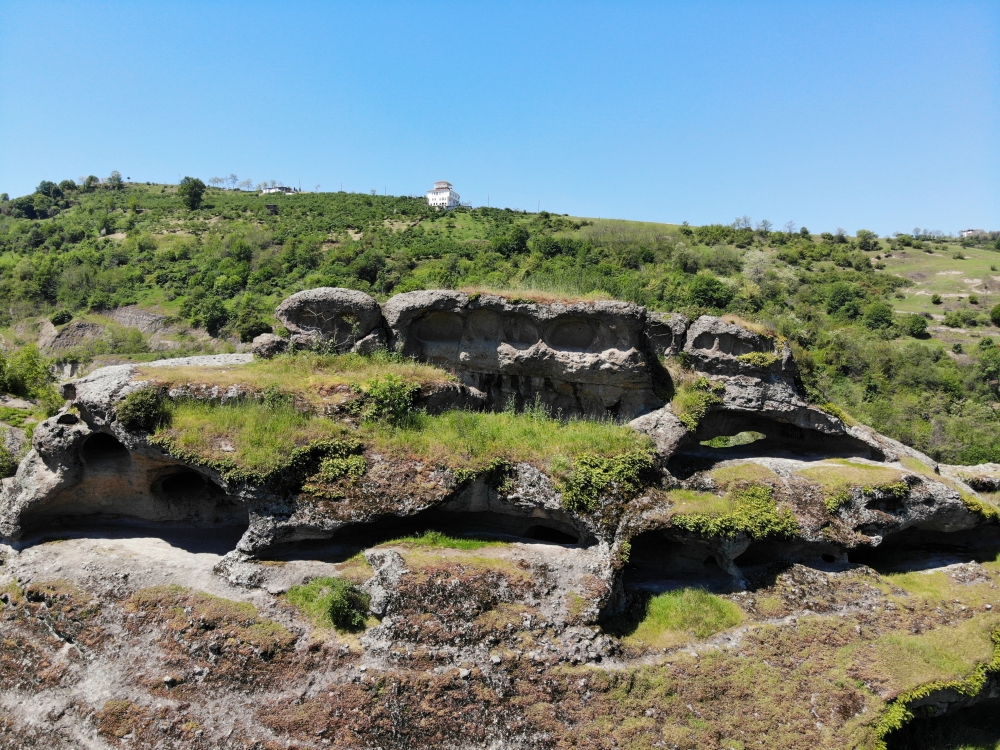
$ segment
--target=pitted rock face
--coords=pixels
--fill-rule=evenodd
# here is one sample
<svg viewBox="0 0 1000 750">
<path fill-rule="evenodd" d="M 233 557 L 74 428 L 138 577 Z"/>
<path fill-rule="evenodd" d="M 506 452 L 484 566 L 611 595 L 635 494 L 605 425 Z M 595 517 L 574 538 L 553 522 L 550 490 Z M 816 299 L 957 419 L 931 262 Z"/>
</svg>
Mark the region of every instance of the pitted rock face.
<svg viewBox="0 0 1000 750">
<path fill-rule="evenodd" d="M 645 347 L 646 309 L 630 303 L 603 301 L 591 303 L 547 304 L 514 302 L 495 295 L 471 295 L 449 291 L 420 291 L 397 295 L 387 302 L 383 311 L 396 349 L 404 354 L 458 372 L 466 384 L 485 393 L 489 407 L 503 407 L 511 397 L 520 405 L 532 403 L 536 399 L 563 413 L 630 418 L 663 405 L 654 393 L 651 363 Z"/>
<path fill-rule="evenodd" d="M 731 374 L 769 372 L 794 375 L 794 363 L 790 349 L 786 345 L 779 347 L 773 338 L 711 316 L 700 316 L 687 330 L 683 350 L 692 361 L 697 369 L 715 374 Z"/>
<path fill-rule="evenodd" d="M 381 327 L 382 314 L 377 302 L 367 294 L 354 290 L 329 287 L 322 287 L 296 293 L 283 301 L 276 309 L 276 316 L 292 334 L 293 342 L 303 343 L 321 341 L 332 342 L 335 348 L 342 350 L 349 349 Z"/>
</svg>

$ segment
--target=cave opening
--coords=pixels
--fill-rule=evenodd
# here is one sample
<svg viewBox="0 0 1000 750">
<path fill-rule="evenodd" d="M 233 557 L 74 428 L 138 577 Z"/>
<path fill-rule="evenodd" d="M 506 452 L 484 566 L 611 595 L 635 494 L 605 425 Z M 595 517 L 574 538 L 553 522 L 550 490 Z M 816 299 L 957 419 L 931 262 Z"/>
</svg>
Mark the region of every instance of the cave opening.
<svg viewBox="0 0 1000 750">
<path fill-rule="evenodd" d="M 628 562 L 625 568 L 623 581 L 629 589 L 655 593 L 660 593 L 674 589 L 695 586 L 721 592 L 733 590 L 734 580 L 719 564 L 718 553 L 706 540 L 685 537 L 663 530 L 642 532 L 632 538 Z"/>
<path fill-rule="evenodd" d="M 857 547 L 847 552 L 850 563 L 867 565 L 880 573 L 925 570 L 958 563 L 989 562 L 996 560 L 1000 553 L 1000 528 L 991 524 L 967 530 L 949 532 L 912 528 L 887 536 L 879 545 L 872 547 Z"/>
<path fill-rule="evenodd" d="M 879 461 L 884 460 L 884 455 L 874 447 L 850 435 L 825 433 L 820 431 L 741 412 L 719 409 L 710 412 L 703 417 L 696 432 L 680 447 L 684 452 L 724 458 L 773 455 L 783 453 L 798 455 L 810 455 L 858 457 Z"/>
<path fill-rule="evenodd" d="M 130 460 L 130 453 L 124 445 L 112 435 L 98 432 L 91 435 L 86 439 L 82 447 L 81 455 L 87 465 L 93 467 L 110 464 L 116 464 Z"/>
</svg>

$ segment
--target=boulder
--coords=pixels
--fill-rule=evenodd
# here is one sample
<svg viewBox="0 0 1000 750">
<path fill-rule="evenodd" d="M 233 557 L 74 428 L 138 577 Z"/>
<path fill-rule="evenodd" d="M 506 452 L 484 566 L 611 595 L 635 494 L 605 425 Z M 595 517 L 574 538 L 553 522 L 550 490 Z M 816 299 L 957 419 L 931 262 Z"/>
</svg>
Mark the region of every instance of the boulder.
<svg viewBox="0 0 1000 750">
<path fill-rule="evenodd" d="M 292 335 L 292 343 L 301 348 L 321 343 L 329 345 L 336 351 L 347 351 L 374 331 L 382 326 L 382 313 L 377 302 L 364 292 L 342 288 L 322 287 L 296 293 L 284 300 L 276 309 L 276 316 Z"/>
<path fill-rule="evenodd" d="M 251 352 L 257 357 L 264 359 L 270 359 L 286 351 L 289 345 L 289 341 L 281 337 L 271 333 L 263 333 L 254 338 L 251 347 Z"/>
<path fill-rule="evenodd" d="M 696 369 L 719 375 L 768 372 L 794 375 L 794 361 L 788 344 L 778 345 L 774 338 L 712 316 L 701 316 L 688 328 L 683 350 Z"/>
</svg>

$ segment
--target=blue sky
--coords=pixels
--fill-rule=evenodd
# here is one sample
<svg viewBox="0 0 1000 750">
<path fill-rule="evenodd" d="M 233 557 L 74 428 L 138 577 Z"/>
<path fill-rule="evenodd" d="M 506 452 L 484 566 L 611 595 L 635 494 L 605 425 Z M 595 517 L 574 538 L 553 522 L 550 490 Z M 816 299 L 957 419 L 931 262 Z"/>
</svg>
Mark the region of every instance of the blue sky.
<svg viewBox="0 0 1000 750">
<path fill-rule="evenodd" d="M 436 179 L 447 179 L 472 203 L 666 222 L 727 223 L 744 214 L 782 226 L 789 219 L 814 231 L 867 228 L 883 233 L 922 227 L 950 232 L 967 227 L 1000 228 L 1000 2 L 985 2 L 391 3 L 275 2 L 43 3 L 5 0 L 0 33 L 0 192 L 28 194 L 38 182 L 120 171 L 134 180 L 176 182 L 181 175 L 275 179 L 310 189 L 421 193 Z"/>
</svg>

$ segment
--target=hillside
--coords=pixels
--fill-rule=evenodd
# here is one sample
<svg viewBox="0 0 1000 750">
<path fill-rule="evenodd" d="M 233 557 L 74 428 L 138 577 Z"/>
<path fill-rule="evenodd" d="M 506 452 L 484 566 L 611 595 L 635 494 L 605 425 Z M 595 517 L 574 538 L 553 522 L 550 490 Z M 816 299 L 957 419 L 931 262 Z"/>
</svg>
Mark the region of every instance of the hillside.
<svg viewBox="0 0 1000 750">
<path fill-rule="evenodd" d="M 424 288 L 496 290 L 535 299 L 622 299 L 653 310 L 736 315 L 789 339 L 796 353 L 803 381 L 815 403 L 828 403 L 939 460 L 965 464 L 1000 460 L 1000 422 L 995 409 L 1000 383 L 1000 356 L 990 338 L 999 333 L 988 313 L 1000 299 L 994 270 L 1000 263 L 995 237 L 959 242 L 936 236 L 877 238 L 868 233 L 811 235 L 804 229 L 791 234 L 748 225 L 695 227 L 593 219 L 482 208 L 438 213 L 416 198 L 340 193 L 268 196 L 208 188 L 198 210 L 187 209 L 175 186 L 87 180 L 85 185 L 43 182 L 35 194 L 0 202 L 0 334 L 8 359 L 17 360 L 16 348 L 37 343 L 43 356 L 64 364 L 66 373 L 105 362 L 241 350 L 257 334 L 273 328 L 275 303 L 291 292 L 324 285 L 364 290 L 382 301 L 394 294 Z M 6 390 L 28 396 L 42 394 L 10 366 Z"/>
</svg>

